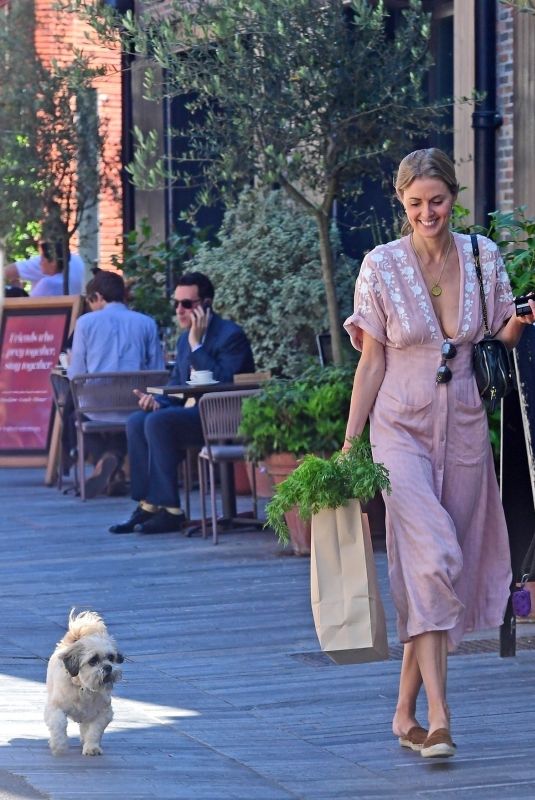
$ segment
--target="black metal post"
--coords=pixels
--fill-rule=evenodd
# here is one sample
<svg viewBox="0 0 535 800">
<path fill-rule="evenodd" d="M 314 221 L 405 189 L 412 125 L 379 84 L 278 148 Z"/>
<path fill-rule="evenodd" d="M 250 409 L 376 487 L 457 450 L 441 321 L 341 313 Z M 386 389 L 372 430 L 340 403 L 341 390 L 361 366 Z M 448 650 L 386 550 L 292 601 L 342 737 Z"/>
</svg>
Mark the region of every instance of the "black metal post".
<svg viewBox="0 0 535 800">
<path fill-rule="evenodd" d="M 495 186 L 496 173 L 495 164 L 495 131 L 502 123 L 502 119 L 496 108 L 496 4 L 487 0 L 476 0 L 475 9 L 476 90 L 483 95 L 472 116 L 472 126 L 474 130 L 475 192 L 475 207 L 474 211 L 476 224 L 487 226 L 489 222 L 488 214 L 495 210 L 496 195 Z"/>
<path fill-rule="evenodd" d="M 133 108 L 131 74 L 133 56 L 127 53 L 122 53 L 121 58 L 121 109 L 122 115 L 121 126 L 121 169 L 123 233 L 127 233 L 135 228 L 135 195 L 133 183 L 126 167 L 133 159 Z"/>
</svg>

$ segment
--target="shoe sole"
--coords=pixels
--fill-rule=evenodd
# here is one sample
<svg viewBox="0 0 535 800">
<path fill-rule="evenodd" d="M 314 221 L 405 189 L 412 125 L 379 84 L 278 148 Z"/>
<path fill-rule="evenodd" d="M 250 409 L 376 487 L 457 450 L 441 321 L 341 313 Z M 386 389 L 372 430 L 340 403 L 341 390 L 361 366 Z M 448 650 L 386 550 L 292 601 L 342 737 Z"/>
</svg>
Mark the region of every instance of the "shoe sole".
<svg viewBox="0 0 535 800">
<path fill-rule="evenodd" d="M 445 743 L 438 743 L 427 748 L 421 748 L 420 753 L 422 757 L 426 758 L 449 757 L 455 756 L 456 750 L 455 746 L 450 745 L 444 742 Z"/>
<path fill-rule="evenodd" d="M 420 752 L 422 750 L 423 744 L 414 743 L 407 739 L 400 737 L 398 740 L 401 747 L 409 749 L 416 752 Z"/>
<path fill-rule="evenodd" d="M 173 529 L 168 528 L 157 530 L 150 529 L 146 530 L 145 527 L 145 523 L 140 523 L 136 524 L 134 529 L 136 533 L 140 533 L 146 535 L 152 535 L 170 533 L 178 533 L 182 531 L 188 522 L 185 517 L 181 517 L 178 526 L 171 528 Z"/>
<path fill-rule="evenodd" d="M 135 533 L 134 528 L 129 526 L 126 529 L 122 526 L 117 525 L 109 527 L 109 532 L 113 533 L 114 534 L 124 534 Z"/>
</svg>

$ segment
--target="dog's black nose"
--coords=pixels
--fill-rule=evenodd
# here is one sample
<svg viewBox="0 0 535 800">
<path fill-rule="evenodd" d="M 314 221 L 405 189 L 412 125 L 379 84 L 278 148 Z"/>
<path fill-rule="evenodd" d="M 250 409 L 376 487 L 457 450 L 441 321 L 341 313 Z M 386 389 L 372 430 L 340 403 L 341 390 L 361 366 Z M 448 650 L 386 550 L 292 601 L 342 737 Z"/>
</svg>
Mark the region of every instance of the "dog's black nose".
<svg viewBox="0 0 535 800">
<path fill-rule="evenodd" d="M 112 666 L 108 664 L 107 664 L 103 666 L 103 670 L 108 676 L 112 671 Z"/>
</svg>

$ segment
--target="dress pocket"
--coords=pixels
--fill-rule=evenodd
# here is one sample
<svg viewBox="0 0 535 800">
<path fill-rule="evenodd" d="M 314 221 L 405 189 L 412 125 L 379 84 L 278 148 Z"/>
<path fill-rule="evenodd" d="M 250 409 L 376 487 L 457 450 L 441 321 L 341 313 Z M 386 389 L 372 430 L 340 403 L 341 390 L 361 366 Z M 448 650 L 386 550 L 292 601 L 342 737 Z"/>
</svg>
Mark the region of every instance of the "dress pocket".
<svg viewBox="0 0 535 800">
<path fill-rule="evenodd" d="M 433 433 L 433 417 L 432 412 L 433 400 L 429 395 L 396 397 L 384 391 L 380 391 L 376 401 L 377 416 L 379 417 L 382 430 L 389 447 L 400 446 L 404 449 L 421 450 L 425 453 L 430 453 L 432 449 Z"/>
<path fill-rule="evenodd" d="M 459 464 L 470 466 L 481 463 L 488 453 L 489 437 L 487 417 L 485 409 L 478 397 L 477 406 L 456 400 L 454 408 L 455 418 L 455 436 L 454 451 L 455 461 Z"/>
</svg>

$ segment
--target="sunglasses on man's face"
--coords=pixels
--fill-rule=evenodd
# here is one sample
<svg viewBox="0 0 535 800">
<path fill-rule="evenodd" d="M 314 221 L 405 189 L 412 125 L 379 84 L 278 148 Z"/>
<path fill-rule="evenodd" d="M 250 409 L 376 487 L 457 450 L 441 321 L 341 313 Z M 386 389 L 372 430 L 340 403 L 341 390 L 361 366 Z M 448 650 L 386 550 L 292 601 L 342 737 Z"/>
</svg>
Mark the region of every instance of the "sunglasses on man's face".
<svg viewBox="0 0 535 800">
<path fill-rule="evenodd" d="M 194 305 L 199 303 L 202 301 L 199 299 L 192 300 L 190 299 L 182 299 L 180 300 L 174 299 L 173 303 L 175 311 L 180 305 L 187 310 L 191 310 L 194 306 Z"/>
<path fill-rule="evenodd" d="M 453 343 L 446 341 L 442 343 L 441 352 L 441 356 L 442 360 L 440 365 L 437 370 L 436 379 L 436 384 L 444 384 L 449 382 L 452 377 L 452 373 L 446 362 L 454 358 L 457 354 L 457 348 Z"/>
</svg>

